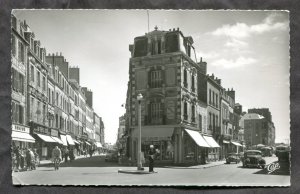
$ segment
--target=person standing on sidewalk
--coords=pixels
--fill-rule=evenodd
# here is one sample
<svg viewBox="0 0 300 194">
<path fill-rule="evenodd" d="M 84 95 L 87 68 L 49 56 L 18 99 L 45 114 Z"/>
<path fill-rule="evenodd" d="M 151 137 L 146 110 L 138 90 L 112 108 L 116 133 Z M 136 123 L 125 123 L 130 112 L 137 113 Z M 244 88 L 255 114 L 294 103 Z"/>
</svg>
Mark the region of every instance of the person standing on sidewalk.
<svg viewBox="0 0 300 194">
<path fill-rule="evenodd" d="M 153 145 L 150 145 L 150 149 L 148 153 L 149 165 L 149 172 L 155 173 L 154 172 L 154 161 L 156 153 L 156 150 L 155 150 Z"/>
<path fill-rule="evenodd" d="M 69 151 L 67 147 L 65 147 L 64 151 L 64 155 L 65 161 L 63 162 L 67 163 L 68 161 Z"/>
</svg>

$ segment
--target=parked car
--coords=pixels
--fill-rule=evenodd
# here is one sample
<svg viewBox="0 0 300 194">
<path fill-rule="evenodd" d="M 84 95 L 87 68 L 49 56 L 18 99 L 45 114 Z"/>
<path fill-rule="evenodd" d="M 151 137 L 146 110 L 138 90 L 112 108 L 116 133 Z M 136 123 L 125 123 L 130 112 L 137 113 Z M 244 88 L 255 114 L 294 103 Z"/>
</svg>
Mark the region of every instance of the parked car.
<svg viewBox="0 0 300 194">
<path fill-rule="evenodd" d="M 276 147 L 276 151 L 275 153 L 277 157 L 279 162 L 289 162 L 290 156 L 290 147 L 285 145 L 281 145 L 283 146 L 278 146 Z"/>
<path fill-rule="evenodd" d="M 229 164 L 233 162 L 237 164 L 238 163 L 240 162 L 240 158 L 239 154 L 235 153 L 229 153 L 226 158 L 226 163 Z"/>
<path fill-rule="evenodd" d="M 243 167 L 258 167 L 258 168 L 260 167 L 264 169 L 265 165 L 266 167 L 266 162 L 262 157 L 262 152 L 258 150 L 249 150 L 245 152 L 244 155 L 243 163 Z"/>
<path fill-rule="evenodd" d="M 106 153 L 105 158 L 105 162 L 118 162 L 118 153 L 116 152 L 109 152 L 111 153 Z"/>
</svg>

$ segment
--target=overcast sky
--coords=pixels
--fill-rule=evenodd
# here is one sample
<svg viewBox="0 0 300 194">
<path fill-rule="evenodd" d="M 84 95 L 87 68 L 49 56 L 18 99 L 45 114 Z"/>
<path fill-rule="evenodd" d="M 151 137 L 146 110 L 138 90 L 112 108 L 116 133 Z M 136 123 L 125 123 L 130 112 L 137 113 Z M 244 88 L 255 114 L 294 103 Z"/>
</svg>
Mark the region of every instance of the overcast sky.
<svg viewBox="0 0 300 194">
<path fill-rule="evenodd" d="M 289 137 L 290 132 L 289 117 L 289 39 L 289 13 L 281 11 L 156 11 L 150 10 L 149 14 L 150 18 L 150 32 L 156 24 L 159 29 L 166 30 L 179 27 L 185 36 L 193 36 L 198 60 L 201 56 L 208 64 L 208 72 L 222 79 L 222 85 L 226 88 L 234 88 L 236 92 L 236 102 L 242 104 L 245 111 L 249 108 L 259 108 L 263 107 L 270 108 L 276 130 L 276 142 L 286 141 Z M 25 19 L 48 53 L 62 52 L 69 64 L 80 67 L 81 85 L 90 88 L 94 93 L 94 110 L 102 117 L 105 124 L 105 141 L 114 143 L 117 137 L 118 119 L 125 111 L 120 104 L 125 104 L 128 78 L 128 70 L 130 54 L 128 45 L 133 43 L 134 37 L 143 35 L 148 31 L 147 16 L 147 10 L 36 10 L 18 10 L 13 13 L 21 20 Z"/>
</svg>

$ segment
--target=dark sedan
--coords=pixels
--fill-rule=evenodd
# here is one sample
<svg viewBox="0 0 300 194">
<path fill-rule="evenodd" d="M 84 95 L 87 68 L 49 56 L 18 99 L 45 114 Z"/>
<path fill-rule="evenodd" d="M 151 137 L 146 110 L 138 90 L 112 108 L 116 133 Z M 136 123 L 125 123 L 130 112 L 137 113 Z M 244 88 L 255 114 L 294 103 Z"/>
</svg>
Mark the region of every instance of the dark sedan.
<svg viewBox="0 0 300 194">
<path fill-rule="evenodd" d="M 232 162 L 237 164 L 238 162 L 239 164 L 240 160 L 239 154 L 235 153 L 231 153 L 227 155 L 226 160 L 226 164 L 228 164 L 232 163 Z"/>
<path fill-rule="evenodd" d="M 260 167 L 264 169 L 265 165 L 266 165 L 266 161 L 262 158 L 262 152 L 258 150 L 249 150 L 245 152 L 244 155 L 243 163 L 243 167 Z"/>
</svg>

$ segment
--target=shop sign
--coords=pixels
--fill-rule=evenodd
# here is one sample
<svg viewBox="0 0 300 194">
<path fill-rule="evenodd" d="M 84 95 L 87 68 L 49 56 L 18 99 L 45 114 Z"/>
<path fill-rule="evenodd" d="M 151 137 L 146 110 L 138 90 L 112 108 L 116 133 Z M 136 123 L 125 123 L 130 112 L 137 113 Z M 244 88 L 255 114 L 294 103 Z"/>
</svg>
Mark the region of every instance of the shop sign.
<svg viewBox="0 0 300 194">
<path fill-rule="evenodd" d="M 33 129 L 34 134 L 35 133 L 38 133 L 50 135 L 50 133 L 48 129 L 48 128 L 43 127 L 41 126 L 37 126 L 37 127 Z"/>
<path fill-rule="evenodd" d="M 17 131 L 27 133 L 29 133 L 29 128 L 24 126 L 12 124 L 12 129 L 13 131 Z"/>
<path fill-rule="evenodd" d="M 58 131 L 54 129 L 51 129 L 51 136 L 59 137 L 58 136 Z"/>
</svg>

